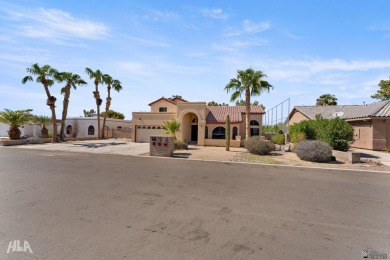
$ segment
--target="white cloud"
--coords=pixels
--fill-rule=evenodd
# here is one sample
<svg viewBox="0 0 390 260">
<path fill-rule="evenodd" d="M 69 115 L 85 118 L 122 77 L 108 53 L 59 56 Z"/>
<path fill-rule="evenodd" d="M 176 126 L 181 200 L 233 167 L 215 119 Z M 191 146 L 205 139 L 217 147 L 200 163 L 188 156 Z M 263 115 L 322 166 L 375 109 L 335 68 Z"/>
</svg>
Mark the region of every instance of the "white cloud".
<svg viewBox="0 0 390 260">
<path fill-rule="evenodd" d="M 8 13 L 8 20 L 13 22 L 12 31 L 27 37 L 45 39 L 53 42 L 60 43 L 64 41 L 70 40 L 70 38 L 93 39 L 102 39 L 108 34 L 109 28 L 105 24 L 75 17 L 68 13 L 57 9 L 44 9 L 46 8 L 28 9 L 18 8 L 18 11 L 10 9 L 2 10 Z"/>
<path fill-rule="evenodd" d="M 170 47 L 171 45 L 167 40 L 159 38 L 151 39 L 145 39 L 137 37 L 127 36 L 126 37 L 131 41 L 132 41 L 137 44 L 143 46 L 159 47 L 164 48 Z"/>
<path fill-rule="evenodd" d="M 256 33 L 264 31 L 270 28 L 270 23 L 268 22 L 264 22 L 256 23 L 252 22 L 249 20 L 244 20 L 242 26 L 243 32 L 248 33 Z"/>
<path fill-rule="evenodd" d="M 262 46 L 268 44 L 268 42 L 264 40 L 236 40 L 234 41 L 226 42 L 226 41 L 222 43 L 213 43 L 212 45 L 215 50 L 222 51 L 226 51 L 230 52 L 235 51 L 239 51 L 244 48 L 247 48 L 257 46 Z"/>
<path fill-rule="evenodd" d="M 149 10 L 148 14 L 142 16 L 143 19 L 147 21 L 162 22 L 167 22 L 176 21 L 180 18 L 179 15 L 173 12 L 169 11 L 150 10 Z"/>
<path fill-rule="evenodd" d="M 206 8 L 201 11 L 202 15 L 210 18 L 223 20 L 227 19 L 230 15 L 219 8 L 215 8 L 211 9 Z"/>
<path fill-rule="evenodd" d="M 269 29 L 271 25 L 268 21 L 255 23 L 249 20 L 244 20 L 240 28 L 228 28 L 226 31 L 225 36 L 229 37 L 234 36 L 238 36 L 244 34 L 256 34 L 265 31 Z"/>
</svg>

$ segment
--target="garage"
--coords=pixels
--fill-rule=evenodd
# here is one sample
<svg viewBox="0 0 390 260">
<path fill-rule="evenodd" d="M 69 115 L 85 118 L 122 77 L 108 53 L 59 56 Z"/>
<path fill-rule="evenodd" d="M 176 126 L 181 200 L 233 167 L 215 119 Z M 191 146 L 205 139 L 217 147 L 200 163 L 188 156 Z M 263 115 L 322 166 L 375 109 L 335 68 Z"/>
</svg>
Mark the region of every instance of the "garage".
<svg viewBox="0 0 390 260">
<path fill-rule="evenodd" d="M 162 126 L 138 126 L 137 125 L 136 130 L 135 142 L 144 143 L 149 143 L 150 141 L 150 136 L 157 135 L 157 136 L 162 135 L 164 135 L 165 130 L 160 127 Z"/>
</svg>

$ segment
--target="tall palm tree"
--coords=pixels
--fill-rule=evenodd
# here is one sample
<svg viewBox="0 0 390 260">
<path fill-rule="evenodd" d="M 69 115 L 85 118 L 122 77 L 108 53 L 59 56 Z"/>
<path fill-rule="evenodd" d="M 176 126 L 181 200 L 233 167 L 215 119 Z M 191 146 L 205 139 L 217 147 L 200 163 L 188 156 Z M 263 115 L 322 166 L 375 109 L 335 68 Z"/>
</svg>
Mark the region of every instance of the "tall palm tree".
<svg viewBox="0 0 390 260">
<path fill-rule="evenodd" d="M 107 86 L 107 92 L 108 94 L 106 100 L 106 104 L 103 123 L 103 129 L 102 136 L 103 140 L 105 138 L 104 134 L 104 130 L 105 128 L 107 115 L 110 108 L 112 98 L 111 97 L 111 89 L 112 87 L 115 91 L 119 92 L 122 90 L 122 86 L 120 81 L 112 78 L 110 75 L 106 74 L 104 74 L 103 77 L 103 81 Z"/>
<path fill-rule="evenodd" d="M 53 69 L 49 65 L 45 65 L 41 67 L 36 63 L 31 66 L 31 67 L 26 69 L 31 75 L 25 76 L 22 80 L 23 85 L 29 81 L 33 81 L 32 75 L 36 76 L 36 82 L 41 83 L 44 87 L 47 97 L 47 104 L 50 108 L 52 116 L 53 134 L 52 138 L 52 142 L 58 142 L 57 133 L 56 115 L 55 106 L 56 98 L 50 94 L 49 86 L 50 88 L 54 83 L 53 79 L 53 75 L 58 74 L 57 70 Z"/>
<path fill-rule="evenodd" d="M 50 124 L 52 121 L 52 119 L 50 117 L 46 116 L 34 116 L 32 122 L 40 125 L 41 127 L 41 137 L 44 138 L 48 138 L 48 128 L 47 130 L 46 125 Z"/>
<path fill-rule="evenodd" d="M 28 123 L 32 120 L 33 116 L 30 112 L 32 111 L 32 109 L 22 110 L 18 110 L 14 111 L 9 109 L 6 109 L 2 112 L 0 112 L 0 122 L 3 123 L 8 124 L 10 127 L 8 131 L 9 139 L 14 140 L 20 139 L 21 132 L 19 128 L 22 125 Z"/>
<path fill-rule="evenodd" d="M 76 90 L 78 86 L 87 84 L 78 74 L 74 74 L 70 72 L 62 72 L 55 75 L 55 79 L 59 82 L 66 82 L 65 86 L 61 89 L 61 94 L 64 94 L 63 106 L 62 117 L 60 133 L 59 137 L 61 141 L 64 141 L 65 127 L 65 122 L 67 117 L 71 88 L 75 89 Z"/>
<path fill-rule="evenodd" d="M 336 105 L 337 105 L 337 101 L 338 99 L 334 96 L 336 95 L 326 94 L 322 94 L 316 101 L 316 105 L 319 106 Z"/>
<path fill-rule="evenodd" d="M 101 139 L 101 135 L 100 118 L 100 107 L 102 103 L 103 100 L 100 97 L 100 95 L 98 87 L 101 82 L 102 84 L 103 76 L 103 75 L 101 71 L 99 70 L 94 71 L 87 67 L 86 70 L 86 72 L 90 79 L 94 79 L 95 89 L 95 91 L 93 91 L 93 94 L 96 101 L 97 109 L 98 130 L 98 135 L 97 140 Z"/>
<path fill-rule="evenodd" d="M 250 112 L 251 102 L 250 100 L 251 96 L 257 96 L 265 91 L 269 92 L 273 87 L 269 82 L 262 79 L 268 76 L 261 71 L 256 71 L 251 68 L 245 70 L 238 70 L 236 78 L 232 78 L 225 88 L 228 94 L 231 90 L 233 92 L 231 96 L 231 103 L 239 99 L 243 93 L 245 93 L 246 121 L 246 139 L 250 138 Z"/>
</svg>

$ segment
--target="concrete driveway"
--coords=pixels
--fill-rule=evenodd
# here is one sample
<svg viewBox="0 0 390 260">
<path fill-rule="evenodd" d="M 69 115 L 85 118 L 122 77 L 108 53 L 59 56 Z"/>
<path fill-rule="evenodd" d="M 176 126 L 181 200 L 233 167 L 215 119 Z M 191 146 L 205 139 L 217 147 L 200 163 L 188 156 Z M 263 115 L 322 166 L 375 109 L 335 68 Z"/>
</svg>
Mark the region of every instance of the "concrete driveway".
<svg viewBox="0 0 390 260">
<path fill-rule="evenodd" d="M 129 155 L 141 155 L 149 152 L 149 143 L 136 143 L 128 140 L 110 139 L 105 140 L 99 140 L 77 141 L 71 141 L 63 143 L 51 143 L 41 144 L 27 145 L 13 146 L 13 148 L 27 149 L 36 150 L 59 151 L 72 152 L 89 153 L 106 154 Z"/>
<path fill-rule="evenodd" d="M 355 151 L 361 153 L 361 158 L 367 158 L 379 160 L 381 162 L 385 165 L 386 165 L 390 166 L 390 153 L 382 151 L 376 151 L 360 149 L 355 148 L 351 148 L 352 151 Z"/>
</svg>

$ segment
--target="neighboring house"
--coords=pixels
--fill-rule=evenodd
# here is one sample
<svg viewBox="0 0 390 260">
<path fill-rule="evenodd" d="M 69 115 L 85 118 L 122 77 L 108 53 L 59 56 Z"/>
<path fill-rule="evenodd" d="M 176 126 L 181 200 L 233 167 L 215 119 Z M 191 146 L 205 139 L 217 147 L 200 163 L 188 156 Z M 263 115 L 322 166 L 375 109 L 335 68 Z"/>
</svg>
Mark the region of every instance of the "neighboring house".
<svg viewBox="0 0 390 260">
<path fill-rule="evenodd" d="M 97 137 L 97 117 L 75 117 L 71 118 L 67 118 L 65 122 L 65 138 L 76 137 L 80 138 Z M 107 118 L 106 121 L 106 129 L 105 136 L 110 138 L 111 137 L 126 138 L 131 139 L 131 121 L 127 120 Z M 41 135 L 41 125 L 27 124 L 18 128 L 21 130 L 21 136 L 32 137 Z M 0 137 L 8 137 L 8 133 L 9 125 L 4 124 L 0 122 Z M 61 120 L 57 120 L 58 133 L 60 132 Z M 52 125 L 51 123 L 46 126 L 52 132 Z M 101 127 L 103 123 L 103 118 L 101 118 Z"/>
<path fill-rule="evenodd" d="M 374 150 L 382 150 L 390 145 L 390 100 L 364 105 L 348 105 L 326 106 L 298 106 L 294 107 L 289 116 L 289 125 L 305 120 L 314 119 L 318 113 L 324 118 L 330 119 L 337 116 L 346 121 L 354 128 L 354 142 L 352 143 L 352 147 Z"/>
<path fill-rule="evenodd" d="M 132 125 L 133 129 L 132 138 L 133 142 L 150 142 L 150 135 L 164 135 L 165 130 L 162 128 L 163 122 L 176 119 L 181 122 L 181 127 L 177 135 L 178 140 L 203 146 L 225 146 L 225 118 L 228 113 L 230 117 L 231 132 L 230 130 L 231 147 L 239 147 L 245 139 L 245 106 L 206 106 L 206 102 L 189 102 L 181 98 L 168 99 L 163 97 L 149 104 L 151 108 L 151 112 L 133 112 Z M 251 106 L 251 135 L 261 135 L 262 116 L 264 112 L 260 106 Z"/>
<path fill-rule="evenodd" d="M 97 117 L 74 117 L 72 118 L 67 118 L 65 122 L 65 137 L 75 137 L 77 129 L 77 137 L 80 138 L 93 137 L 97 137 L 98 131 L 98 126 Z M 131 128 L 131 121 L 129 120 L 115 119 L 111 118 L 107 118 L 106 123 L 105 136 L 109 138 L 116 137 L 115 132 L 117 131 L 123 130 L 128 132 L 127 137 L 129 140 L 131 136 L 130 130 Z M 101 128 L 103 124 L 103 119 L 102 116 L 100 120 L 101 122 Z M 61 122 L 59 119 L 59 123 Z"/>
</svg>

